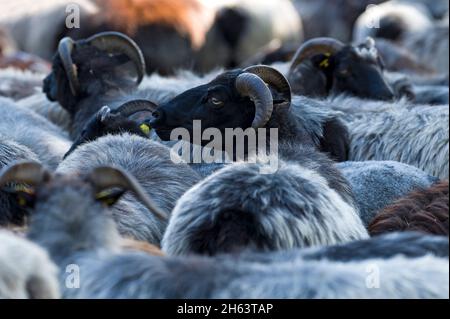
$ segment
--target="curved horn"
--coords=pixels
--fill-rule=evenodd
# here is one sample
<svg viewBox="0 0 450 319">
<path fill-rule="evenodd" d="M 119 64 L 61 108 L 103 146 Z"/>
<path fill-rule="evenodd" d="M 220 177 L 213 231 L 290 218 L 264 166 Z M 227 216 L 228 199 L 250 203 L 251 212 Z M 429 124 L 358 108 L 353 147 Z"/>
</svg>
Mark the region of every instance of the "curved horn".
<svg viewBox="0 0 450 319">
<path fill-rule="evenodd" d="M 237 90 L 241 96 L 249 97 L 253 101 L 255 105 L 255 117 L 252 123 L 252 127 L 255 128 L 263 127 L 269 120 L 272 114 L 273 108 L 273 98 L 271 93 L 269 89 L 266 85 L 264 81 L 258 76 L 254 74 L 246 72 L 241 74 L 237 77 L 235 82 L 235 86 Z"/>
<path fill-rule="evenodd" d="M 129 37 L 119 32 L 109 31 L 107 32 L 102 32 L 94 35 L 87 39 L 86 38 L 86 42 L 101 50 L 108 51 L 113 51 L 122 53 L 129 57 L 130 59 L 135 65 L 138 77 L 137 80 L 137 85 L 141 82 L 145 73 L 146 66 L 145 65 L 145 61 L 142 53 L 140 49 L 136 43 Z"/>
<path fill-rule="evenodd" d="M 332 55 L 341 50 L 345 46 L 342 42 L 332 38 L 322 37 L 312 39 L 302 44 L 295 54 L 290 67 L 289 73 L 305 60 L 310 58 L 315 55 L 320 54 L 328 54 Z"/>
<path fill-rule="evenodd" d="M 168 220 L 168 214 L 159 208 L 148 196 L 138 182 L 133 176 L 119 168 L 108 166 L 102 166 L 94 169 L 89 176 L 89 179 L 92 185 L 99 191 L 109 188 L 120 187 L 132 191 L 143 204 L 161 220 Z"/>
<path fill-rule="evenodd" d="M 125 103 L 118 108 L 113 111 L 115 114 L 119 113 L 124 116 L 127 117 L 139 112 L 143 111 L 147 111 L 153 113 L 156 109 L 158 106 L 154 103 L 148 100 L 138 99 L 140 100 L 133 100 Z"/>
<path fill-rule="evenodd" d="M 70 37 L 66 37 L 61 39 L 58 46 L 58 53 L 60 57 L 65 71 L 68 78 L 71 91 L 74 96 L 76 96 L 79 90 L 79 83 L 78 79 L 77 68 L 75 64 L 73 63 L 71 55 L 74 47 L 74 42 Z"/>
<path fill-rule="evenodd" d="M 289 83 L 287 79 L 279 71 L 272 67 L 263 65 L 255 65 L 257 66 L 252 66 L 245 69 L 244 68 L 244 72 L 252 73 L 257 75 L 265 82 L 271 85 L 285 98 L 287 102 L 282 104 L 277 107 L 289 107 L 291 103 L 291 88 Z"/>
<path fill-rule="evenodd" d="M 30 185 L 37 185 L 44 181 L 49 179 L 51 175 L 40 163 L 31 161 L 21 161 L 23 162 L 18 162 L 10 166 L 4 168 L 0 173 L 0 187 L 12 182 L 17 183 L 22 183 Z"/>
</svg>

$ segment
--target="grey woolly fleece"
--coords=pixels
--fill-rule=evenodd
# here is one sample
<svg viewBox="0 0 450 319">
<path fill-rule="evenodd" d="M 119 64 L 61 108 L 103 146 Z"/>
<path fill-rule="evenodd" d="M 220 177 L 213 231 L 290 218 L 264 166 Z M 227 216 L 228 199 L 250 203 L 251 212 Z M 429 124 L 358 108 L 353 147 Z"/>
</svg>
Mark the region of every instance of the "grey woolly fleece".
<svg viewBox="0 0 450 319">
<path fill-rule="evenodd" d="M 337 163 L 336 166 L 351 185 L 356 202 L 359 208 L 361 218 L 365 226 L 368 225 L 377 212 L 403 196 L 416 189 L 423 188 L 427 188 L 439 180 L 438 179 L 413 166 L 393 161 L 376 161 L 350 162 Z"/>
</svg>

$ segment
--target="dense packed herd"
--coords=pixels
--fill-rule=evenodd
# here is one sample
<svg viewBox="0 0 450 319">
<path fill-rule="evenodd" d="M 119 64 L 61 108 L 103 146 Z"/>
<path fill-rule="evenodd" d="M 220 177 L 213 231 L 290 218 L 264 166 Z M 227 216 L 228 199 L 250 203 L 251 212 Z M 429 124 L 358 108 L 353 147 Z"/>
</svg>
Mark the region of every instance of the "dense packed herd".
<svg viewBox="0 0 450 319">
<path fill-rule="evenodd" d="M 178 1 L 72 0 L 82 8 L 81 29 L 62 28 L 67 1 L 59 0 L 52 5 L 34 8 L 28 16 L 8 20 L 0 15 L 0 298 L 449 298 L 449 183 L 448 1 L 406 0 L 371 1 L 380 5 L 367 8 L 367 1 L 311 1 L 229 0 L 207 5 L 203 0 Z M 225 136 L 228 129 L 254 131 L 257 141 L 276 129 L 276 169 L 266 159 L 275 146 L 270 140 L 251 148 L 250 138 L 240 140 L 244 153 L 234 153 L 223 143 L 211 144 L 211 139 L 174 141 L 170 132 L 182 128 L 192 136 L 200 119 L 202 137 L 213 129 Z M 192 160 L 213 150 L 220 152 L 222 161 Z"/>
</svg>

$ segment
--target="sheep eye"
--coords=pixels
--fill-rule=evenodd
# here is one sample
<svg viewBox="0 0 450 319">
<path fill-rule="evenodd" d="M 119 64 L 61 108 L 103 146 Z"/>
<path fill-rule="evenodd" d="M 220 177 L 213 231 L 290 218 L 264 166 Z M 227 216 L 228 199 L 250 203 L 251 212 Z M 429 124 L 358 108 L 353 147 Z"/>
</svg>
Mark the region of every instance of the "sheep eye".
<svg viewBox="0 0 450 319">
<path fill-rule="evenodd" d="M 220 100 L 215 97 L 210 97 L 212 98 L 209 98 L 210 103 L 214 106 L 219 107 L 223 105 L 224 103 L 224 102 Z"/>
</svg>

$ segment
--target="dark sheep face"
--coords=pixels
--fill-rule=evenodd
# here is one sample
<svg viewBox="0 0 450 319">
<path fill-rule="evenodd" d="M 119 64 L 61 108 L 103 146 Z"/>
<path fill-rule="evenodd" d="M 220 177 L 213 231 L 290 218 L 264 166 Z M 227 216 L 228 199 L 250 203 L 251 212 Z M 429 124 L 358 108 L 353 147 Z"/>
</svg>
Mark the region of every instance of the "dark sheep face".
<svg viewBox="0 0 450 319">
<path fill-rule="evenodd" d="M 162 140 L 169 140 L 171 131 L 176 128 L 181 127 L 186 128 L 192 136 L 193 126 L 193 120 L 201 120 L 202 130 L 209 128 L 217 128 L 223 133 L 226 128 L 246 128 L 250 127 L 255 115 L 255 107 L 252 101 L 247 97 L 242 97 L 235 88 L 235 81 L 237 76 L 242 72 L 238 70 L 223 73 L 209 83 L 191 89 L 179 95 L 167 103 L 163 104 L 152 114 L 154 118 L 150 121 L 150 125 Z"/>
<path fill-rule="evenodd" d="M 333 93 L 337 93 L 348 92 L 356 96 L 374 99 L 389 100 L 394 97 L 392 90 L 384 78 L 382 68 L 378 61 L 362 58 L 353 48 L 349 47 L 336 54 L 333 72 L 332 87 L 331 89 Z"/>
<path fill-rule="evenodd" d="M 133 75 L 130 71 L 130 59 L 123 54 L 112 54 L 89 45 L 80 40 L 76 44 L 71 56 L 77 72 L 79 86 L 79 90 L 75 97 L 71 90 L 68 77 L 65 70 L 61 58 L 57 52 L 53 58 L 52 71 L 44 80 L 43 85 L 43 91 L 50 101 L 56 101 L 71 114 L 77 113 L 76 105 L 83 99 L 87 97 L 102 94 L 110 87 L 128 87 L 130 84 L 134 86 L 132 79 Z"/>
<path fill-rule="evenodd" d="M 53 101 L 58 101 L 61 105 L 71 109 L 73 102 L 70 101 L 77 99 L 73 95 L 70 90 L 69 83 L 60 58 L 57 53 L 53 59 L 52 72 L 44 79 L 43 84 L 43 91 L 46 95 L 48 100 Z"/>
<path fill-rule="evenodd" d="M 148 134 L 142 126 L 140 122 L 132 116 L 128 117 L 116 112 L 112 111 L 108 106 L 104 106 L 101 110 L 96 113 L 87 123 L 78 137 L 72 145 L 69 151 L 65 154 L 64 158 L 71 154 L 77 147 L 87 142 L 94 141 L 103 136 L 110 134 L 120 134 L 125 132 L 148 138 Z"/>
</svg>

